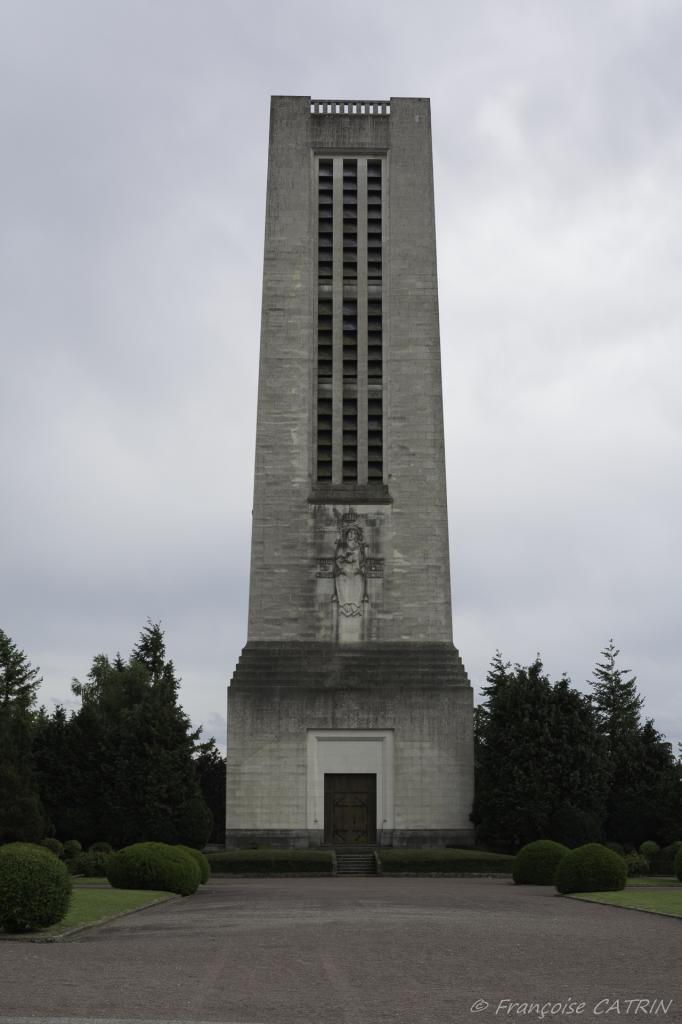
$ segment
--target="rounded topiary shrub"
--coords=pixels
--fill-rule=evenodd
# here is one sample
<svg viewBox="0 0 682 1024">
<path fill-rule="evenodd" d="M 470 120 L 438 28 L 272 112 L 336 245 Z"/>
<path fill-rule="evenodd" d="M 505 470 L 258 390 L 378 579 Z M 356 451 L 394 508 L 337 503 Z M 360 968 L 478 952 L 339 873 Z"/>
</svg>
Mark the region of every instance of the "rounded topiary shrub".
<svg viewBox="0 0 682 1024">
<path fill-rule="evenodd" d="M 621 843 L 615 842 L 608 842 L 604 844 L 606 848 L 611 850 L 617 854 L 622 857 L 626 856 L 624 848 Z"/>
<path fill-rule="evenodd" d="M 617 891 L 625 887 L 627 872 L 625 860 L 613 851 L 600 844 L 590 843 L 569 851 L 557 866 L 556 885 L 559 892 L 564 894 L 579 892 Z"/>
<path fill-rule="evenodd" d="M 15 843 L 0 848 L 0 926 L 9 932 L 17 932 L 48 927 L 61 921 L 66 914 L 69 906 L 72 885 L 70 876 L 64 864 L 47 849 L 27 844 Z"/>
<path fill-rule="evenodd" d="M 151 889 L 177 893 L 184 896 L 194 893 L 200 884 L 201 874 L 198 864 L 190 854 L 180 848 L 161 843 L 150 842 L 134 844 L 119 851 L 111 856 L 107 871 L 107 877 L 113 887 L 127 889 Z"/>
<path fill-rule="evenodd" d="M 86 877 L 106 877 L 112 854 L 110 853 L 95 851 L 90 851 L 82 853 L 75 859 L 73 867 L 74 873 Z"/>
<path fill-rule="evenodd" d="M 82 852 L 82 847 L 80 842 L 75 839 L 65 840 L 63 847 L 63 855 L 65 859 L 73 858 Z"/>
<path fill-rule="evenodd" d="M 639 848 L 639 854 L 645 857 L 650 861 L 654 855 L 660 851 L 659 845 L 653 841 L 644 841 Z"/>
<path fill-rule="evenodd" d="M 49 837 L 43 839 L 39 845 L 47 849 L 58 857 L 60 858 L 63 856 L 64 850 L 63 844 L 55 838 Z"/>
<path fill-rule="evenodd" d="M 200 870 L 201 876 L 201 884 L 205 884 L 211 876 L 211 870 L 209 862 L 205 855 L 200 851 L 191 847 L 185 846 L 180 844 L 176 848 L 183 850 L 193 857 Z"/>
<path fill-rule="evenodd" d="M 520 884 L 553 885 L 558 864 L 569 851 L 567 847 L 560 843 L 550 840 L 537 840 L 526 845 L 515 856 L 512 868 L 512 876 L 515 883 Z"/>
<path fill-rule="evenodd" d="M 647 857 L 640 853 L 630 853 L 625 856 L 625 860 L 628 876 L 644 876 L 650 874 L 650 863 Z"/>
<path fill-rule="evenodd" d="M 682 846 L 680 846 L 675 856 L 674 865 L 674 870 L 676 877 L 677 875 L 678 880 L 682 881 Z"/>
<path fill-rule="evenodd" d="M 651 869 L 653 874 L 668 875 L 673 875 L 675 872 L 674 864 L 677 851 L 682 848 L 682 841 L 676 841 L 664 847 L 656 854 L 651 859 Z"/>
<path fill-rule="evenodd" d="M 88 852 L 93 853 L 105 853 L 109 854 L 113 853 L 113 848 L 110 843 L 103 841 L 99 841 L 91 844 L 88 849 Z"/>
<path fill-rule="evenodd" d="M 17 841 L 0 846 L 0 852 L 17 851 L 26 851 L 36 853 L 45 857 L 51 858 L 53 855 L 49 849 L 39 843 L 23 842 Z"/>
</svg>

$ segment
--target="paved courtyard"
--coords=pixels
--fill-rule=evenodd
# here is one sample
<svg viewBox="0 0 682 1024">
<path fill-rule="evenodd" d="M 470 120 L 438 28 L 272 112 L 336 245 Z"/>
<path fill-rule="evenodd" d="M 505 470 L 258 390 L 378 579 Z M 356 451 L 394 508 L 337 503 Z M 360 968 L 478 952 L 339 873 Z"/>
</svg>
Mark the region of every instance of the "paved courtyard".
<svg viewBox="0 0 682 1024">
<path fill-rule="evenodd" d="M 551 889 L 521 888 L 500 879 L 368 878 L 215 879 L 193 897 L 134 914 L 61 944 L 0 943 L 0 1021 L 70 1019 L 239 1022 L 243 1024 L 376 1024 L 465 1024 L 542 1019 L 536 1013 L 503 1003 L 547 1003 L 544 1019 L 553 1021 L 653 1019 L 682 1022 L 682 921 L 558 898 Z M 636 1004 L 629 1000 L 675 1000 L 666 1015 L 663 1006 Z"/>
</svg>

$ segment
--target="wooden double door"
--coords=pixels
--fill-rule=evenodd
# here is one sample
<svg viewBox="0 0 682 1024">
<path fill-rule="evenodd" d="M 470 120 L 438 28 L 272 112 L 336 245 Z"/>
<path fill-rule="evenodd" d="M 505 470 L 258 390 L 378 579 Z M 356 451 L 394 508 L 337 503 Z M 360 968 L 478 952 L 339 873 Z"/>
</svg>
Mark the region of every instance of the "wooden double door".
<svg viewBox="0 0 682 1024">
<path fill-rule="evenodd" d="M 376 843 L 376 774 L 324 774 L 325 790 L 324 842 L 328 845 L 370 845 Z"/>
</svg>

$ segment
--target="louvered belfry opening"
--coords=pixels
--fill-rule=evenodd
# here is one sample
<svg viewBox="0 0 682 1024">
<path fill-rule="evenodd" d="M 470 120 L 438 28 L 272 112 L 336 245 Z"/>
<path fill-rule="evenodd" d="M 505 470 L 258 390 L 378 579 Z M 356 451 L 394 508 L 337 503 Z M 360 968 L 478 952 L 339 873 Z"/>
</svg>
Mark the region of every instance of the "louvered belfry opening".
<svg viewBox="0 0 682 1024">
<path fill-rule="evenodd" d="M 368 480 L 381 481 L 383 477 L 383 346 L 382 295 L 382 164 L 380 160 L 369 160 L 367 167 L 367 235 L 368 239 L 367 256 L 368 282 Z"/>
<path fill-rule="evenodd" d="M 333 362 L 333 312 L 332 289 L 333 245 L 333 165 L 330 159 L 320 159 L 318 167 L 318 258 L 317 265 L 318 287 L 318 316 L 317 335 L 318 339 L 317 364 L 317 480 L 332 482 L 332 384 Z"/>
<path fill-rule="evenodd" d="M 317 162 L 317 375 L 316 482 L 325 484 L 365 485 L 369 482 L 382 483 L 384 475 L 383 436 L 383 247 L 384 163 L 383 158 L 335 156 L 319 156 Z"/>
</svg>

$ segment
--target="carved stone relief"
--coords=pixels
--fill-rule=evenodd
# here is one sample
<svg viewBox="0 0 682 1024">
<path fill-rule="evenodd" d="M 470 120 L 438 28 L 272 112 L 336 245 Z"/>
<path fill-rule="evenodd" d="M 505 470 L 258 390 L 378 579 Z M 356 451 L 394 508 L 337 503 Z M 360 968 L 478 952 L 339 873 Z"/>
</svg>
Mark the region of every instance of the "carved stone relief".
<svg viewBox="0 0 682 1024">
<path fill-rule="evenodd" d="M 369 618 L 371 611 L 371 603 L 367 584 L 368 580 L 382 580 L 384 572 L 384 559 L 370 555 L 365 535 L 366 531 L 358 514 L 352 510 L 341 514 L 334 510 L 336 533 L 335 547 L 333 555 L 318 557 L 316 578 L 333 580 L 334 587 L 330 597 L 330 609 L 333 637 L 341 642 L 367 640 Z"/>
</svg>

